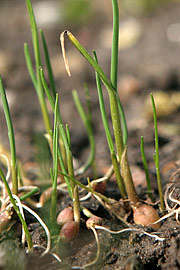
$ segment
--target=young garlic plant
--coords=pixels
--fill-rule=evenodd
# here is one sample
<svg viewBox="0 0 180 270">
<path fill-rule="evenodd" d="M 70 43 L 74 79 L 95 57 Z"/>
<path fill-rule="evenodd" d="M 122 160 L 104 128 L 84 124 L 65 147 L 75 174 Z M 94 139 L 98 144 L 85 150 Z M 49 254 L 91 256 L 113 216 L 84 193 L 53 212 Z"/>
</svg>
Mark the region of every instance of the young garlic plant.
<svg viewBox="0 0 180 270">
<path fill-rule="evenodd" d="M 0 181 L 1 193 L 0 199 L 1 203 L 0 212 L 0 232 L 7 230 L 13 226 L 16 222 L 14 215 L 15 211 L 21 222 L 22 226 L 22 244 L 25 245 L 25 238 L 27 239 L 28 247 L 28 252 L 33 252 L 34 245 L 33 245 L 27 224 L 25 220 L 24 211 L 25 210 L 35 217 L 44 229 L 47 237 L 47 248 L 39 247 L 45 249 L 41 256 L 43 256 L 48 253 L 57 258 L 59 257 L 55 254 L 50 252 L 51 242 L 51 238 L 49 230 L 45 223 L 42 220 L 39 215 L 22 202 L 39 191 L 38 187 L 32 186 L 24 186 L 18 187 L 18 178 L 16 174 L 16 178 L 10 177 L 13 172 L 12 166 L 13 162 L 10 163 L 9 159 L 5 155 L 1 154 L 0 157 L 4 159 L 7 166 L 7 172 L 6 177 L 0 167 L 0 177 L 2 181 Z M 15 151 L 15 143 L 14 134 L 10 112 L 8 102 L 7 103 L 6 93 L 0 77 L 0 92 L 1 96 L 8 129 L 9 138 L 11 150 L 11 160 L 15 160 L 17 161 Z M 26 193 L 19 198 L 18 196 L 21 192 Z M 17 171 L 17 163 L 15 167 Z"/>
<path fill-rule="evenodd" d="M 112 0 L 113 12 L 113 40 L 112 45 L 111 68 L 110 80 L 109 81 L 98 63 L 96 54 L 94 51 L 94 60 L 83 47 L 69 31 L 63 32 L 61 36 L 62 50 L 68 73 L 70 76 L 70 71 L 65 53 L 64 44 L 64 36 L 66 33 L 71 41 L 93 67 L 96 73 L 97 86 L 103 122 L 110 150 L 113 167 L 122 198 L 126 200 L 127 195 L 134 213 L 135 219 L 135 222 L 144 225 L 152 224 L 155 220 L 151 219 L 153 217 L 158 219 L 159 217 L 153 207 L 140 203 L 133 182 L 127 156 L 127 130 L 125 118 L 123 110 L 117 91 L 118 58 L 118 45 L 119 23 L 119 12 L 117 0 Z M 39 43 L 36 22 L 30 0 L 26 0 L 33 34 L 33 41 L 36 64 L 36 76 L 33 70 L 29 52 L 27 45 L 25 45 L 25 55 L 28 69 L 40 101 L 45 106 L 43 100 L 42 87 L 43 87 L 54 112 L 56 94 L 54 80 L 49 58 L 46 42 L 42 31 L 41 29 L 41 34 L 50 84 L 52 92 L 50 91 L 45 79 L 43 70 L 38 68 L 41 66 L 41 58 L 39 48 Z M 63 127 L 61 116 L 58 109 L 57 117 L 61 124 L 60 125 L 59 133 L 65 149 L 65 157 L 62 158 L 58 149 L 58 155 L 60 162 L 60 166 L 65 178 L 66 183 L 70 194 L 74 196 L 74 215 L 77 222 L 79 223 L 80 216 L 79 212 L 78 191 L 77 186 L 74 186 L 74 182 L 70 180 L 71 185 L 69 185 L 69 175 L 73 178 L 76 176 L 72 166 L 72 155 L 69 143 L 70 138 Z M 114 132 L 116 151 L 114 146 L 107 120 L 103 99 L 100 80 L 102 81 L 108 91 L 110 104 L 112 121 Z M 73 96 L 77 107 L 88 132 L 90 140 L 91 149 L 94 149 L 90 127 L 84 112 L 77 96 L 77 92 L 73 92 Z M 94 150 L 92 150 L 92 153 L 88 162 L 83 168 L 78 171 L 78 174 L 84 173 L 92 162 L 94 157 Z M 49 139 L 49 141 L 52 141 L 49 125 L 47 125 L 48 121 L 47 113 L 43 114 Z M 152 213 L 151 218 L 147 222 L 147 216 L 152 208 Z M 43 112 L 47 112 L 46 107 L 41 107 Z M 123 133 L 121 126 L 121 121 L 123 126 Z M 68 167 L 68 172 L 66 169 L 65 163 Z M 144 216 L 145 221 L 140 217 Z M 55 190 L 53 194 L 58 193 Z M 52 196 L 51 192 L 48 193 Z M 103 203 L 100 198 L 101 203 Z"/>
<path fill-rule="evenodd" d="M 113 10 L 113 38 L 112 45 L 111 68 L 110 81 L 107 77 L 98 63 L 96 54 L 94 51 L 94 58 L 91 56 L 70 31 L 66 30 L 60 35 L 60 39 L 65 66 L 69 76 L 71 76 L 69 65 L 66 55 L 64 43 L 65 34 L 72 43 L 94 69 L 96 73 L 96 78 L 101 112 L 102 118 L 111 155 L 112 162 L 118 185 L 121 195 L 124 200 L 128 197 L 131 206 L 134 213 L 134 220 L 136 224 L 139 224 L 152 227 L 156 229 L 159 228 L 160 224 L 153 224 L 159 217 L 157 211 L 151 206 L 140 202 L 135 189 L 127 156 L 127 131 L 125 118 L 117 91 L 118 58 L 118 45 L 119 23 L 119 15 L 118 0 L 112 0 Z M 107 120 L 106 112 L 103 99 L 100 79 L 108 91 L 111 112 L 111 116 L 117 153 L 116 154 Z M 159 167 L 158 148 L 157 125 L 157 121 L 155 121 L 155 131 L 156 153 L 154 157 L 156 166 L 158 183 L 161 205 L 161 210 L 164 211 L 164 206 L 162 188 L 160 178 Z M 153 101 L 153 97 L 152 96 L 153 112 L 155 118 L 155 105 Z M 122 131 L 121 122 L 123 125 L 124 135 Z"/>
</svg>

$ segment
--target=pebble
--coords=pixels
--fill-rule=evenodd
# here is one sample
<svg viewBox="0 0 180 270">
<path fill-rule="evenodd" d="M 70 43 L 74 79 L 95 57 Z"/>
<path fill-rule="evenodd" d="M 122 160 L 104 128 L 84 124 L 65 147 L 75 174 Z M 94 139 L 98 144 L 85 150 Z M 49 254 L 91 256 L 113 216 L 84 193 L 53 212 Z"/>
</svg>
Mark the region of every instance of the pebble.
<svg viewBox="0 0 180 270">
<path fill-rule="evenodd" d="M 170 24 L 167 29 L 167 37 L 169 41 L 174 42 L 180 42 L 180 23 L 172 23 L 174 24 Z"/>
</svg>

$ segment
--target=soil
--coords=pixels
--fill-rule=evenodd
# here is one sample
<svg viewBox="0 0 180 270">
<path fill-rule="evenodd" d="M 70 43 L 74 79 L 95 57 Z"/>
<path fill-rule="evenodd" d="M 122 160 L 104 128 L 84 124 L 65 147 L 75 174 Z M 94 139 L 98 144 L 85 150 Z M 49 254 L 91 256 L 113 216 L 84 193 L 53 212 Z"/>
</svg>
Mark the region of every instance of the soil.
<svg viewBox="0 0 180 270">
<path fill-rule="evenodd" d="M 140 37 L 134 43 L 119 51 L 119 74 L 118 87 L 125 111 L 129 131 L 128 144 L 128 154 L 137 191 L 141 199 L 147 199 L 146 188 L 140 150 L 140 137 L 144 136 L 146 154 L 148 162 L 154 195 L 154 201 L 158 202 L 158 195 L 155 168 L 153 159 L 154 147 L 154 133 L 151 109 L 145 102 L 150 99 L 150 92 L 167 94 L 168 102 L 172 96 L 179 93 L 180 86 L 179 43 L 169 40 L 167 34 L 171 25 L 179 23 L 180 2 L 176 1 L 167 1 L 167 3 L 160 6 L 153 11 L 139 15 L 123 12 L 119 22 L 123 23 L 133 18 L 141 26 Z M 83 91 L 83 83 L 87 82 L 90 90 L 91 96 L 94 131 L 96 143 L 96 159 L 98 176 L 102 176 L 110 165 L 110 157 L 99 110 L 97 94 L 95 89 L 94 72 L 77 52 L 67 43 L 67 52 L 71 69 L 72 75 L 69 79 L 64 68 L 59 42 L 59 35 L 64 29 L 69 28 L 89 51 L 95 48 L 99 57 L 99 61 L 105 72 L 109 72 L 110 60 L 110 49 L 104 40 L 111 38 L 106 30 L 111 28 L 111 11 L 110 1 L 104 0 L 104 6 L 100 5 L 102 1 L 92 1 L 92 9 L 95 14 L 91 19 L 86 21 L 83 26 L 65 21 L 61 19 L 50 27 L 42 26 L 47 41 L 57 88 L 60 95 L 60 106 L 64 122 L 69 124 L 72 144 L 72 149 L 78 165 L 82 164 L 89 154 L 89 148 L 87 135 L 76 111 L 71 94 L 73 88 L 77 89 L 83 104 L 85 104 L 85 95 Z M 17 154 L 25 168 L 33 168 L 29 177 L 36 178 L 37 162 L 41 163 L 40 170 L 38 169 L 39 178 L 44 177 L 43 171 L 48 172 L 49 157 L 46 143 L 43 137 L 45 130 L 37 98 L 26 68 L 23 52 L 24 41 L 28 43 L 32 53 L 31 33 L 26 8 L 25 1 L 18 0 L 0 1 L 0 72 L 6 89 L 15 131 Z M 161 241 L 138 232 L 128 232 L 118 235 L 112 235 L 99 229 L 98 233 L 101 249 L 100 258 L 97 264 L 90 268 L 102 270 L 120 269 L 129 270 L 168 269 L 175 270 L 180 268 L 180 226 L 174 215 L 164 220 L 158 232 L 158 236 L 165 239 Z M 4 232 L 1 237 L 0 252 L 0 269 L 50 269 L 71 269 L 71 266 L 82 266 L 93 260 L 96 255 L 96 243 L 92 232 L 87 230 L 85 226 L 85 216 L 82 216 L 79 236 L 69 244 L 62 246 L 58 251 L 63 263 L 60 263 L 49 254 L 41 258 L 39 249 L 33 254 L 25 254 L 11 233 Z M 160 153 L 160 166 L 164 192 L 171 182 L 176 188 L 176 199 L 178 199 L 179 190 L 178 185 L 180 165 L 178 161 L 180 157 L 180 127 L 179 123 L 180 115 L 178 97 L 176 102 L 172 101 L 171 109 L 165 102 L 162 107 L 167 109 L 161 113 L 159 109 L 158 118 Z M 88 202 L 84 203 L 93 213 L 103 218 L 103 225 L 113 230 L 119 230 L 125 228 L 124 224 L 114 217 L 109 215 L 95 199 L 91 198 Z M 27 219 L 34 244 L 45 244 L 45 235 L 39 224 L 31 217 L 27 215 Z M 8 148 L 7 130 L 2 107 L 0 104 L 0 144 Z M 108 183 L 104 194 L 119 201 L 120 195 L 113 177 Z M 59 210 L 72 203 L 64 194 L 59 199 Z M 20 223 L 12 226 L 12 231 L 16 231 L 16 236 L 20 235 Z M 107 93 L 103 91 L 109 119 L 110 117 Z M 47 215 L 48 206 L 39 213 L 44 219 Z M 144 228 L 148 233 L 153 233 L 152 228 Z M 102 42 L 101 33 L 107 33 Z M 132 215 L 127 218 L 132 224 Z M 44 1 L 33 0 L 33 4 Z M 88 176 L 92 177 L 92 172 L 88 171 Z M 126 89 L 126 93 L 122 93 L 122 89 Z"/>
</svg>

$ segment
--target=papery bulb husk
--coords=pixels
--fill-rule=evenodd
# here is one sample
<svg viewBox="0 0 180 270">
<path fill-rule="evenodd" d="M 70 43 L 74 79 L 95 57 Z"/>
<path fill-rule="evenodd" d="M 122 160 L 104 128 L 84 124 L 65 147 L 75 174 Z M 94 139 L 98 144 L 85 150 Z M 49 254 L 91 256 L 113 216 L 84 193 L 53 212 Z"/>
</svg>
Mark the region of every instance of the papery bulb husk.
<svg viewBox="0 0 180 270">
<path fill-rule="evenodd" d="M 153 229 L 157 230 L 159 229 L 161 225 L 160 222 L 156 224 L 152 224 L 155 222 L 160 218 L 156 210 L 151 206 L 143 203 L 139 203 L 139 204 L 135 206 L 137 207 L 133 207 L 133 215 L 134 221 L 135 223 L 140 225 L 152 227 Z"/>
<path fill-rule="evenodd" d="M 68 243 L 70 242 L 76 237 L 79 230 L 79 224 L 77 222 L 73 221 L 69 221 L 65 223 L 62 228 L 60 232 L 60 237 L 64 242 Z"/>
<path fill-rule="evenodd" d="M 69 221 L 73 221 L 74 219 L 73 209 L 70 207 L 66 208 L 65 208 L 58 214 L 57 219 L 57 223 L 58 225 L 62 225 Z"/>
<path fill-rule="evenodd" d="M 8 228 L 9 225 L 11 221 L 12 215 L 12 214 L 7 211 L 3 211 L 0 215 L 0 233 L 1 233 Z"/>
</svg>

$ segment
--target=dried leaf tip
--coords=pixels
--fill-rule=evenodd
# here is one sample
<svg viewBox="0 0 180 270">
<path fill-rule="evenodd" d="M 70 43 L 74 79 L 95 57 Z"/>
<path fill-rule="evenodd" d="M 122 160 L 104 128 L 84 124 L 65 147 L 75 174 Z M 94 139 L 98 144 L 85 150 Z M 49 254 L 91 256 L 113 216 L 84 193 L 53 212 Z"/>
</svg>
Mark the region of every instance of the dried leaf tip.
<svg viewBox="0 0 180 270">
<path fill-rule="evenodd" d="M 64 42 L 64 35 L 68 33 L 68 31 L 66 30 L 62 32 L 60 36 L 60 40 L 62 51 L 62 53 L 65 65 L 66 70 L 69 76 L 71 76 L 71 74 L 69 66 L 68 60 L 66 56 L 66 54 Z"/>
</svg>

